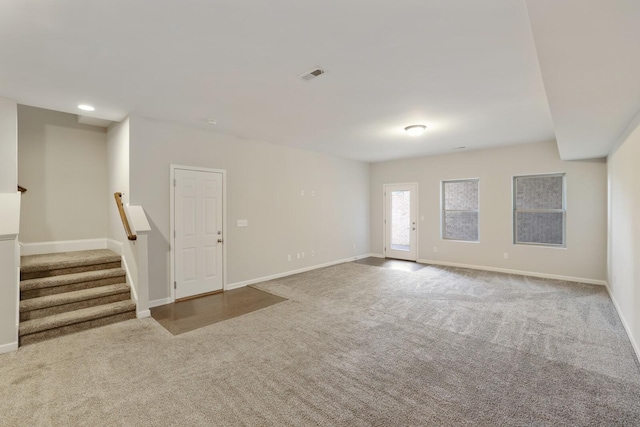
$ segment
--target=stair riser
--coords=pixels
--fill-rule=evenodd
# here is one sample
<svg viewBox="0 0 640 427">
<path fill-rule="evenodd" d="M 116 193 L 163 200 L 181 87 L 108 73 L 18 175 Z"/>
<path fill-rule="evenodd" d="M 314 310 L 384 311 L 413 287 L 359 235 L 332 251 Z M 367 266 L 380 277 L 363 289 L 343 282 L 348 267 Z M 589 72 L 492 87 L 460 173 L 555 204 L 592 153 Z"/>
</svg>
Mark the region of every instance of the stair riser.
<svg viewBox="0 0 640 427">
<path fill-rule="evenodd" d="M 84 308 L 93 307 L 114 302 L 122 301 L 131 299 L 130 291 L 120 293 L 81 301 L 44 308 L 24 312 L 20 311 L 20 321 L 30 320 L 40 318 L 47 316 L 80 309 Z"/>
<path fill-rule="evenodd" d="M 121 261 L 113 262 L 82 266 L 67 268 L 25 272 L 21 272 L 20 276 L 21 280 L 25 280 L 39 278 L 55 276 L 92 271 L 117 268 L 121 268 Z"/>
<path fill-rule="evenodd" d="M 135 319 L 136 315 L 135 311 L 128 311 L 130 312 L 121 313 L 113 315 L 61 327 L 44 331 L 22 336 L 19 339 L 19 345 L 22 346 L 73 333 L 111 324 L 131 319 Z"/>
<path fill-rule="evenodd" d="M 96 280 L 52 287 L 22 291 L 19 298 L 22 300 L 44 296 L 46 296 L 75 291 L 107 285 L 116 284 L 125 282 L 125 276 L 119 276 L 115 277 L 112 277 Z"/>
</svg>

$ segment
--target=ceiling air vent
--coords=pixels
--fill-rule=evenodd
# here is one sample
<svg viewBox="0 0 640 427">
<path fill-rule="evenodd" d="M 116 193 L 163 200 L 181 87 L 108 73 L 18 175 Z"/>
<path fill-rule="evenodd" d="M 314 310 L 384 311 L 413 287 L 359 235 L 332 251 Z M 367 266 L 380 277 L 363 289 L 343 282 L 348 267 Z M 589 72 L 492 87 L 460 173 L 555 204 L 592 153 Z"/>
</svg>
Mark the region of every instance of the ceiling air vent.
<svg viewBox="0 0 640 427">
<path fill-rule="evenodd" d="M 313 79 L 325 73 L 325 71 L 319 67 L 314 67 L 314 68 L 304 73 L 299 76 L 302 80 L 308 81 Z"/>
</svg>

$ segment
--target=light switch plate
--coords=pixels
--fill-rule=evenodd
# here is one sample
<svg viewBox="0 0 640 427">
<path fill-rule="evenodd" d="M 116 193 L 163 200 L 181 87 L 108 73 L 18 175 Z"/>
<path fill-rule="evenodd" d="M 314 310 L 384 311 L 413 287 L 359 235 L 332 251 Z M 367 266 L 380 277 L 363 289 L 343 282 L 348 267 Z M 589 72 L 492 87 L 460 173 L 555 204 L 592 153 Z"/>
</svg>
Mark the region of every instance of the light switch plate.
<svg viewBox="0 0 640 427">
<path fill-rule="evenodd" d="M 248 220 L 246 219 L 238 219 L 237 222 L 237 227 L 247 227 L 248 225 Z"/>
</svg>

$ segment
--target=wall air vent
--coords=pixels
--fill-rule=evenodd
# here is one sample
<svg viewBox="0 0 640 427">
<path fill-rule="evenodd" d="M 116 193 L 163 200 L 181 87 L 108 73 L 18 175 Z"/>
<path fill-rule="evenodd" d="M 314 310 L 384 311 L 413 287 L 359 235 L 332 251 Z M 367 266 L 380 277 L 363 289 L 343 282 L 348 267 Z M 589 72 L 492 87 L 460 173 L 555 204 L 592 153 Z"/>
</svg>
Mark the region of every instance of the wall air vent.
<svg viewBox="0 0 640 427">
<path fill-rule="evenodd" d="M 298 76 L 300 78 L 303 80 L 308 81 L 313 79 L 325 73 L 325 72 L 322 68 L 318 67 L 314 67 L 314 68 Z"/>
</svg>

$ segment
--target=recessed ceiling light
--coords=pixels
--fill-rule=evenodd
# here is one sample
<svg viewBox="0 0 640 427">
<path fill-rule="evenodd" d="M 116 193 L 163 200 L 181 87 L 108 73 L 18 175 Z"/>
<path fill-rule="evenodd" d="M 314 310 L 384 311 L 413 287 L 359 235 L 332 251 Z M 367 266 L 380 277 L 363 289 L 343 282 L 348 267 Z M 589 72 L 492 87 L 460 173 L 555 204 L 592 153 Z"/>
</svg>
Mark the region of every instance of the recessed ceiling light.
<svg viewBox="0 0 640 427">
<path fill-rule="evenodd" d="M 405 127 L 405 131 L 411 136 L 418 136 L 422 134 L 425 130 L 427 126 L 421 125 L 413 125 Z"/>
<path fill-rule="evenodd" d="M 94 107 L 90 105 L 84 104 L 80 104 L 79 103 L 78 108 L 84 111 L 95 111 L 95 107 Z"/>
<path fill-rule="evenodd" d="M 211 125 L 215 125 L 217 124 L 217 120 L 213 119 L 207 119 L 206 122 Z"/>
</svg>

